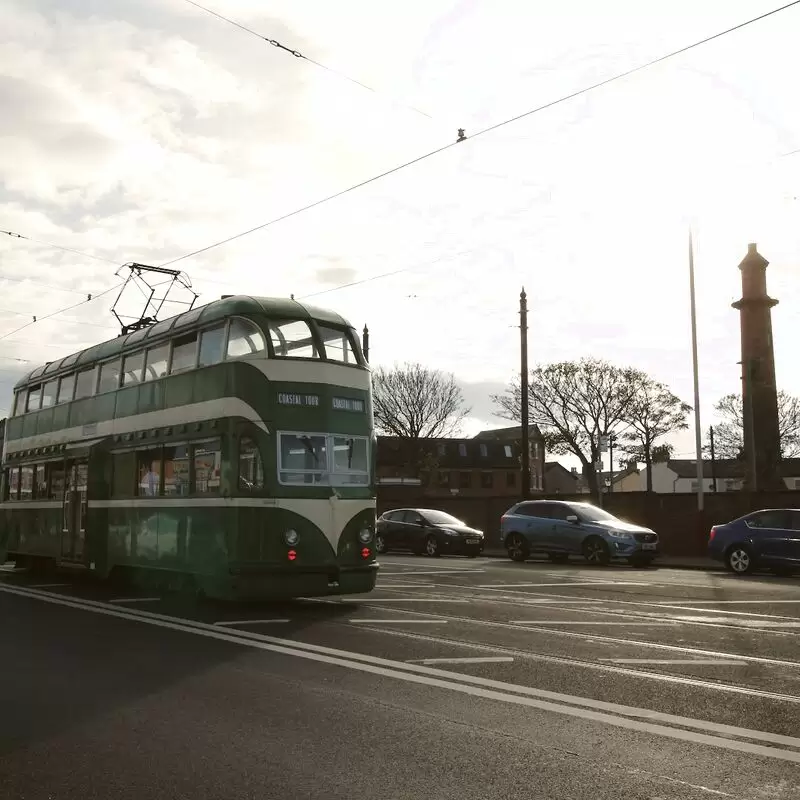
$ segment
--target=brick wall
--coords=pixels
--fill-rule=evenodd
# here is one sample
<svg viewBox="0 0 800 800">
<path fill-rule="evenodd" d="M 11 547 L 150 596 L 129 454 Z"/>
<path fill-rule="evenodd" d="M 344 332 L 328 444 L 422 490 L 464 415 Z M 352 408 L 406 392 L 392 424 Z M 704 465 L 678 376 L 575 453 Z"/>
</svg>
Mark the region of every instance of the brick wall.
<svg viewBox="0 0 800 800">
<path fill-rule="evenodd" d="M 649 527 L 660 534 L 663 555 L 700 557 L 705 555 L 709 530 L 712 525 L 730 521 L 749 512 L 765 508 L 800 508 L 800 493 L 793 491 L 765 493 L 731 492 L 705 495 L 705 510 L 701 513 L 697 511 L 697 494 L 654 494 L 627 492 L 604 495 L 604 508 L 622 519 Z M 518 499 L 505 497 L 468 498 L 443 496 L 438 498 L 420 494 L 419 487 L 383 487 L 378 488 L 378 514 L 397 507 L 438 508 L 485 532 L 489 548 L 500 546 L 499 531 L 500 516 Z M 558 495 L 550 499 L 587 502 L 587 495 L 568 496 Z"/>
</svg>

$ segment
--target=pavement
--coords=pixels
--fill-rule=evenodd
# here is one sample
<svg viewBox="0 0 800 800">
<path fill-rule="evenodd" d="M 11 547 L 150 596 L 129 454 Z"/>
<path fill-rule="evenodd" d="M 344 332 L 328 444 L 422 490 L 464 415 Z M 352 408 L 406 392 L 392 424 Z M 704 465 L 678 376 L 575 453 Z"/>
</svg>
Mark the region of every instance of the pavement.
<svg viewBox="0 0 800 800">
<path fill-rule="evenodd" d="M 0 796 L 5 800 L 94 800 L 184 798 L 456 799 L 649 800 L 797 800 L 800 796 L 800 579 L 689 570 L 472 559 L 382 556 L 378 587 L 370 595 L 310 599 L 276 604 L 211 604 L 169 594 L 143 594 L 59 575 L 44 577 L 0 570 Z"/>
</svg>

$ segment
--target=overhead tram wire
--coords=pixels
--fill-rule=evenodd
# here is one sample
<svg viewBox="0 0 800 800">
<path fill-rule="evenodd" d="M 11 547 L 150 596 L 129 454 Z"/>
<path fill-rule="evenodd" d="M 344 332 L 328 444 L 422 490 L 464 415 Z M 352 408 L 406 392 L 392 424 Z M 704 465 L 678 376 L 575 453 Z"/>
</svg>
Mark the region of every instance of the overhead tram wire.
<svg viewBox="0 0 800 800">
<path fill-rule="evenodd" d="M 441 153 L 465 141 L 474 139 L 485 134 L 603 87 L 649 68 L 760 21 L 800 4 L 800 0 L 795 0 L 789 3 L 651 60 L 527 111 L 482 129 L 463 138 L 460 134 L 458 139 L 367 179 L 259 225 L 188 253 L 159 265 L 164 267 L 201 254 L 239 239 L 319 206 Z M 195 5 L 193 0 L 185 0 Z"/>
<path fill-rule="evenodd" d="M 339 77 L 375 94 L 385 94 L 372 87 L 340 71 L 326 65 L 296 50 L 286 46 L 274 39 L 269 38 L 242 24 L 192 0 L 184 0 L 189 4 L 255 37 L 290 55 L 308 62 Z M 388 98 L 393 102 L 430 119 L 433 119 L 429 114 L 413 106 L 399 103 L 391 98 Z"/>
<path fill-rule="evenodd" d="M 10 237 L 33 242 L 40 245 L 92 259 L 119 266 L 119 263 L 107 258 L 82 251 L 66 247 L 15 232 L 14 231 L 0 230 L 0 234 L 4 234 Z"/>
</svg>

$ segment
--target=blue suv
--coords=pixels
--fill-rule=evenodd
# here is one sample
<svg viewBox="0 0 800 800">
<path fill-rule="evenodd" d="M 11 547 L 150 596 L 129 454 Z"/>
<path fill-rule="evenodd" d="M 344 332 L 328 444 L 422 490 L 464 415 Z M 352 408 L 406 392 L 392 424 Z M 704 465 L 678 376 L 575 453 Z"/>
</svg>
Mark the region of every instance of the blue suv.
<svg viewBox="0 0 800 800">
<path fill-rule="evenodd" d="M 726 524 L 716 525 L 711 528 L 708 545 L 708 555 L 713 559 L 723 562 L 730 571 L 736 574 L 747 574 L 759 567 L 767 567 L 780 575 L 800 569 L 800 510 L 790 509 L 766 509 L 751 513 Z"/>
<path fill-rule="evenodd" d="M 566 562 L 570 555 L 582 555 L 589 563 L 606 564 L 613 558 L 625 558 L 635 566 L 648 566 L 658 554 L 659 536 L 650 529 L 622 521 L 601 509 L 586 503 L 553 501 L 525 501 L 510 508 L 501 518 L 501 539 L 511 559 L 515 561 L 525 561 L 533 552 L 545 553 L 553 562 Z"/>
</svg>

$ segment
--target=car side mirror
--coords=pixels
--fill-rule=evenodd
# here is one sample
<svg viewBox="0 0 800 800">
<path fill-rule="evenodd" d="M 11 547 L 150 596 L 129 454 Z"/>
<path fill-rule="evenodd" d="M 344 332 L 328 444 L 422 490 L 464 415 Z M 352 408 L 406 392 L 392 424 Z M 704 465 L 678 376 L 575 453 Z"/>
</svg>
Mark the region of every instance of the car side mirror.
<svg viewBox="0 0 800 800">
<path fill-rule="evenodd" d="M 576 525 L 580 524 L 579 523 L 579 519 L 577 515 L 570 515 L 566 517 L 566 521 Z"/>
</svg>

